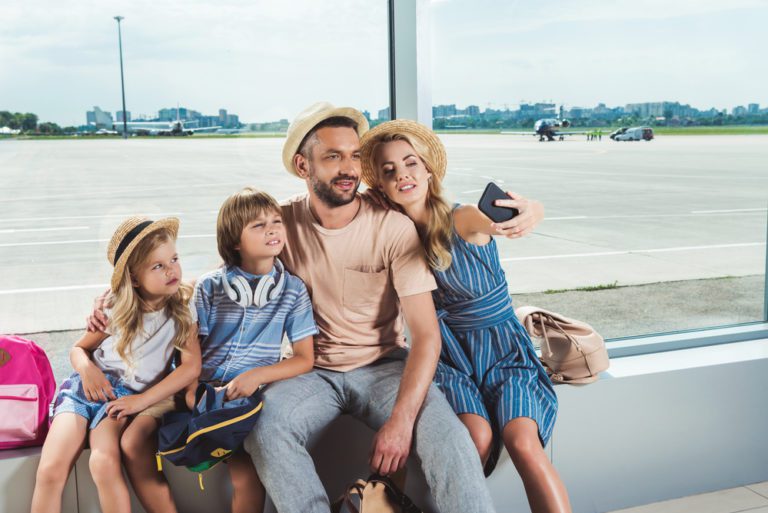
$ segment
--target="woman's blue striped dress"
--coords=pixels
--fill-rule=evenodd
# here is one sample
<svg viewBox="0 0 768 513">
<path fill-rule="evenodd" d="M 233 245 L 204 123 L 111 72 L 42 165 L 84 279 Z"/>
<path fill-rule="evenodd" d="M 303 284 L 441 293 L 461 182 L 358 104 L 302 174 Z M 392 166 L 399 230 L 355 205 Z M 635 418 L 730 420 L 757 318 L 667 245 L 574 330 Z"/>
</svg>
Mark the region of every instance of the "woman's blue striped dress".
<svg viewBox="0 0 768 513">
<path fill-rule="evenodd" d="M 482 246 L 466 242 L 454 232 L 451 251 L 453 259 L 448 270 L 434 272 L 439 287 L 433 294 L 438 313 L 443 344 L 435 380 L 457 414 L 470 413 L 480 415 L 489 421 L 494 432 L 494 446 L 485 470 L 487 475 L 494 470 L 502 444 L 500 434 L 508 422 L 519 417 L 529 417 L 537 423 L 542 445 L 546 445 L 552 433 L 557 411 L 557 399 L 551 383 L 537 356 L 527 332 L 515 316 L 504 272 L 501 267 L 495 239 Z"/>
</svg>

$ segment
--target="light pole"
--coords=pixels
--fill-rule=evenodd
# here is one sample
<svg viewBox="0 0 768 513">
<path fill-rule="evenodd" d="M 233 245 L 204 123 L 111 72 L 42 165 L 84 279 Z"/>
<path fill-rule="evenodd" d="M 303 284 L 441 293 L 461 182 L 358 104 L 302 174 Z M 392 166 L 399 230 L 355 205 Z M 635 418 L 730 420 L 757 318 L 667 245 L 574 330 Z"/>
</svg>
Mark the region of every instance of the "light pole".
<svg viewBox="0 0 768 513">
<path fill-rule="evenodd" d="M 125 97 L 124 77 L 123 66 L 122 50 L 121 33 L 121 29 L 120 22 L 125 18 L 121 16 L 116 16 L 113 18 L 117 21 L 118 27 L 119 47 L 120 61 L 121 83 L 122 96 L 123 126 L 123 138 L 128 139 L 127 122 L 127 115 Z"/>
</svg>

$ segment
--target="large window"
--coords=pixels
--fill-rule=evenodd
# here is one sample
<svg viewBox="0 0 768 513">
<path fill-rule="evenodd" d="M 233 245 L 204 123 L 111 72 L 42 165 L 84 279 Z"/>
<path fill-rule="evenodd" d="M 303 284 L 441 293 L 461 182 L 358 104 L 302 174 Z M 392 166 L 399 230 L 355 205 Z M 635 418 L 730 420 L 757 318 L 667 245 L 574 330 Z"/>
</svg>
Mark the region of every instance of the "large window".
<svg viewBox="0 0 768 513">
<path fill-rule="evenodd" d="M 34 3 L 4 3 L 0 31 L 0 109 L 7 112 L 0 126 L 11 125 L 0 141 L 0 333 L 24 333 L 83 328 L 93 297 L 105 289 L 112 269 L 106 259 L 107 240 L 126 215 L 177 216 L 181 219 L 179 247 L 185 278 L 191 279 L 219 264 L 215 238 L 216 211 L 226 196 L 247 184 L 263 188 L 279 199 L 304 191 L 304 183 L 286 173 L 281 163 L 282 134 L 295 114 L 314 102 L 326 101 L 367 111 L 373 121 L 388 116 L 387 4 L 383 1 L 202 2 L 62 3 L 48 0 Z M 125 17 L 121 22 L 127 118 L 133 123 L 146 122 L 144 136 L 132 136 L 127 140 L 108 132 L 123 129 L 117 16 Z M 168 129 L 179 119 L 186 129 L 210 128 L 185 137 L 151 135 Z M 45 121 L 81 135 L 58 139 L 35 136 L 53 129 Z M 69 347 L 73 334 L 59 343 Z M 17 128 L 19 119 L 29 125 Z"/>
<path fill-rule="evenodd" d="M 489 179 L 546 204 L 547 218 L 534 235 L 520 241 L 500 241 L 501 258 L 517 305 L 534 304 L 588 321 L 609 338 L 760 321 L 764 321 L 768 179 L 768 97 L 762 84 L 768 79 L 763 53 L 768 37 L 762 28 L 768 19 L 768 8 L 762 2 L 546 2 L 434 2 L 432 6 L 433 121 L 449 151 L 448 189 L 458 202 L 475 202 Z M 652 141 L 616 142 L 608 136 L 621 127 L 649 127 L 656 135 Z M 553 134 L 533 134 L 543 118 L 552 128 Z"/>
</svg>

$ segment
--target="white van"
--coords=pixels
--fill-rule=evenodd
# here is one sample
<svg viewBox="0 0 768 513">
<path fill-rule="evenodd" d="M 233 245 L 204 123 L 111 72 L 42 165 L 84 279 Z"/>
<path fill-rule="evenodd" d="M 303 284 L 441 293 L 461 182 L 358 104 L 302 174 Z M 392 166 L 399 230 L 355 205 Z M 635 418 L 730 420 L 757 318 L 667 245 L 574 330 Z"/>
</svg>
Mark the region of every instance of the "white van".
<svg viewBox="0 0 768 513">
<path fill-rule="evenodd" d="M 652 140 L 654 136 L 652 128 L 646 127 L 634 127 L 626 130 L 624 133 L 618 134 L 614 137 L 614 140 L 619 141 L 631 141 L 644 140 L 648 141 Z"/>
</svg>

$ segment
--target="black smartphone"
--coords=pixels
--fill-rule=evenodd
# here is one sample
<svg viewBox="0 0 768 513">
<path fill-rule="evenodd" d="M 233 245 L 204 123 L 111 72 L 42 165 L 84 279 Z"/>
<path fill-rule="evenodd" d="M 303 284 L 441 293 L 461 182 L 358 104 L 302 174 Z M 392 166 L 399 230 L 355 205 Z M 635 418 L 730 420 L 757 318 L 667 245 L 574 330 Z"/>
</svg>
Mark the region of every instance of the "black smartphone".
<svg viewBox="0 0 768 513">
<path fill-rule="evenodd" d="M 520 213 L 517 209 L 505 207 L 501 207 L 494 205 L 494 201 L 502 199 L 511 199 L 506 193 L 493 182 L 487 183 L 487 185 L 479 201 L 478 206 L 479 210 L 495 222 L 498 223 L 510 220 Z"/>
</svg>

